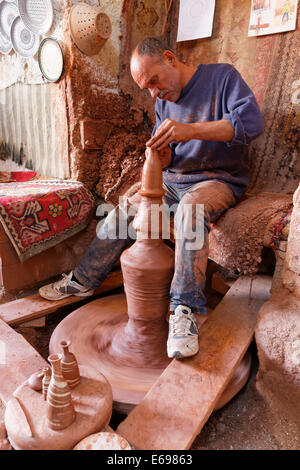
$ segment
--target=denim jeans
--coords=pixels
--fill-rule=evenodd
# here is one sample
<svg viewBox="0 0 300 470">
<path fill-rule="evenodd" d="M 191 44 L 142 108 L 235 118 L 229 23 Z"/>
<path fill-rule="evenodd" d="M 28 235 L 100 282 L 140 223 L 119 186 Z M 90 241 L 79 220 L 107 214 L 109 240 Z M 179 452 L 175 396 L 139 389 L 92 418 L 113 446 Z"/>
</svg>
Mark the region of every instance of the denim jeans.
<svg viewBox="0 0 300 470">
<path fill-rule="evenodd" d="M 193 184 L 183 189 L 178 189 L 169 185 L 164 184 L 165 194 L 162 201 L 170 207 L 177 203 L 177 209 L 174 220 L 175 233 L 181 233 L 175 240 L 175 259 L 174 274 L 170 289 L 170 310 L 174 311 L 178 305 L 185 305 L 190 307 L 194 313 L 206 314 L 206 299 L 204 294 L 205 276 L 208 258 L 208 236 L 210 228 L 210 222 L 217 218 L 221 213 L 236 202 L 232 191 L 226 184 L 213 180 Z M 92 289 L 96 289 L 102 283 L 125 248 L 129 247 L 134 241 L 133 237 L 121 238 L 117 236 L 111 238 L 104 238 L 109 231 L 115 232 L 113 225 L 118 225 L 121 217 L 127 225 L 131 224 L 131 233 L 134 215 L 127 216 L 119 205 L 109 213 L 96 236 L 84 256 L 80 264 L 74 271 L 76 278 L 84 285 Z M 188 231 L 180 230 L 183 216 L 187 211 L 188 204 L 191 209 L 191 218 Z M 201 213 L 203 241 L 197 249 L 197 236 L 195 235 L 199 219 L 199 209 Z M 140 200 L 140 195 L 137 193 L 127 200 L 129 204 L 137 208 Z M 198 210 L 194 210 L 197 204 Z"/>
</svg>

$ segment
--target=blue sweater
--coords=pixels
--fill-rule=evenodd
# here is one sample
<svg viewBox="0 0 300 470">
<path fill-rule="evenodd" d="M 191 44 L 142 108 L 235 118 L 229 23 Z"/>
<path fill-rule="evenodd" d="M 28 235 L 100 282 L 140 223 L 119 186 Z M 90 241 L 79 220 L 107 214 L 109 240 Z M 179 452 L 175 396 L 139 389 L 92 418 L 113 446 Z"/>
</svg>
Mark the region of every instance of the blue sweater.
<svg viewBox="0 0 300 470">
<path fill-rule="evenodd" d="M 172 142 L 170 146 L 172 151 L 172 163 L 168 168 L 163 170 L 163 179 L 167 184 L 180 188 L 205 180 L 216 180 L 226 183 L 232 190 L 237 200 L 243 195 L 249 182 L 248 146 L 251 141 L 263 132 L 263 118 L 256 100 L 253 94 L 237 70 L 229 64 L 198 65 L 197 71 L 183 89 L 179 98 L 175 103 L 157 98 L 155 104 L 156 124 L 152 134 L 154 134 L 157 127 L 167 118 L 184 123 L 189 123 L 227 119 L 235 129 L 235 137 L 229 142 L 204 141 L 195 139 L 182 143 Z"/>
</svg>

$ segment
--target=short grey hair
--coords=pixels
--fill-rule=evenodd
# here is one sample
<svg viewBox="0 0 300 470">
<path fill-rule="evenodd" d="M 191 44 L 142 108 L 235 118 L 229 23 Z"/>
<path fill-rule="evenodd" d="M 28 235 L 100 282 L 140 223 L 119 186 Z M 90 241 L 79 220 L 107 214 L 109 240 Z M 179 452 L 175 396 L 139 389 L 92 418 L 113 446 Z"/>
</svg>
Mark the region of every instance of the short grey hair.
<svg viewBox="0 0 300 470">
<path fill-rule="evenodd" d="M 156 57 L 161 63 L 163 60 L 163 52 L 167 50 L 173 53 L 174 55 L 174 51 L 165 43 L 161 40 L 157 38 L 151 37 L 147 37 L 138 43 L 133 52 L 131 57 L 131 59 L 135 52 L 136 53 L 140 56 L 147 55 L 152 57 L 154 58 Z"/>
</svg>

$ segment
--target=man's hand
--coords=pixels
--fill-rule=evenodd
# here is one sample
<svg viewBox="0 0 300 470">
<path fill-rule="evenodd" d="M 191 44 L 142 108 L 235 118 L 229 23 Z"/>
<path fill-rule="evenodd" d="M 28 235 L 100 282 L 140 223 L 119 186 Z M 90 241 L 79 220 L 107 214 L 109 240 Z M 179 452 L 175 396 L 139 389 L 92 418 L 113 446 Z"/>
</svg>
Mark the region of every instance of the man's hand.
<svg viewBox="0 0 300 470">
<path fill-rule="evenodd" d="M 150 147 L 155 148 L 159 151 L 166 149 L 169 144 L 174 141 L 179 142 L 185 142 L 189 140 L 193 139 L 194 132 L 193 127 L 189 124 L 184 124 L 170 119 L 166 119 L 157 129 L 154 136 L 145 144 Z"/>
<path fill-rule="evenodd" d="M 162 168 L 164 168 L 168 167 L 171 163 L 172 159 L 170 146 L 169 148 L 167 145 L 167 147 L 160 151 L 158 151 L 158 155 L 162 166 Z M 150 148 L 148 145 L 146 148 L 146 157 Z"/>
<path fill-rule="evenodd" d="M 168 146 L 162 150 L 158 150 L 159 157 L 162 165 L 162 168 L 166 168 L 167 167 L 171 164 L 172 158 L 171 154 L 171 150 L 169 146 Z"/>
<path fill-rule="evenodd" d="M 168 119 L 166 119 L 157 129 L 154 135 L 146 144 L 149 147 L 157 149 L 159 151 L 166 148 L 172 142 L 185 142 L 193 139 L 217 141 L 228 142 L 232 140 L 235 134 L 235 130 L 231 123 L 228 120 L 224 119 L 217 121 L 208 121 L 185 124 Z"/>
</svg>

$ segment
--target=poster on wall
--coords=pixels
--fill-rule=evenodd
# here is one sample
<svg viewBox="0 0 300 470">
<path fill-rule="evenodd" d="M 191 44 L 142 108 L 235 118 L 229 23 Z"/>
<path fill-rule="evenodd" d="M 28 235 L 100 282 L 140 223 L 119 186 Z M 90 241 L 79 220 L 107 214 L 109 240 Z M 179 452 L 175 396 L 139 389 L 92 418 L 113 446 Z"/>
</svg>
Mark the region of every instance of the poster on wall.
<svg viewBox="0 0 300 470">
<path fill-rule="evenodd" d="M 180 0 L 179 13 L 178 25 L 177 42 L 209 37 L 212 35 L 212 30 L 215 6 L 215 0 Z"/>
<path fill-rule="evenodd" d="M 298 0 L 251 0 L 251 10 L 248 36 L 255 36 L 278 33 L 296 29 L 296 24 Z"/>
</svg>

